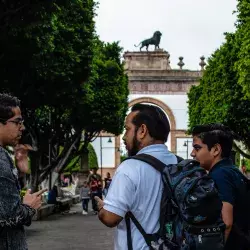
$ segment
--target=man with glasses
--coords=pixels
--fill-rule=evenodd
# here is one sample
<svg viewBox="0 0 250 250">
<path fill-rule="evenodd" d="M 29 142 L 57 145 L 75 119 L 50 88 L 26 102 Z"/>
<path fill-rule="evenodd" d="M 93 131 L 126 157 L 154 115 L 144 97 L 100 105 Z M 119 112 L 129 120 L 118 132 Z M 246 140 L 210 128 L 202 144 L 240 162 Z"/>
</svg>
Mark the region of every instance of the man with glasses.
<svg viewBox="0 0 250 250">
<path fill-rule="evenodd" d="M 0 94 L 0 249 L 3 250 L 11 249 L 20 250 L 28 250 L 24 230 L 24 225 L 29 226 L 31 223 L 33 215 L 36 213 L 36 209 L 40 208 L 41 204 L 41 195 L 45 190 L 40 191 L 36 193 L 31 194 L 29 189 L 24 197 L 22 203 L 20 196 L 20 187 L 18 181 L 18 172 L 11 158 L 6 150 L 7 145 L 14 147 L 18 144 L 23 132 L 25 128 L 24 126 L 20 108 L 20 101 L 15 97 L 5 94 Z"/>
</svg>

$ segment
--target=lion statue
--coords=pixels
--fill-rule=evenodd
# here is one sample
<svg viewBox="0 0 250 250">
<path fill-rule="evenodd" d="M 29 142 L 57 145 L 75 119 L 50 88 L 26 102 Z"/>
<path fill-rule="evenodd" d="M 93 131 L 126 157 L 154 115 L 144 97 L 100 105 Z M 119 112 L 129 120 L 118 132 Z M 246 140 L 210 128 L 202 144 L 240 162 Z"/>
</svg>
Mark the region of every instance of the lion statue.
<svg viewBox="0 0 250 250">
<path fill-rule="evenodd" d="M 148 50 L 149 45 L 155 45 L 155 50 L 160 48 L 159 47 L 159 46 L 162 34 L 160 31 L 156 31 L 155 33 L 154 31 L 153 37 L 145 40 L 143 41 L 138 45 L 133 45 L 136 47 L 140 46 L 141 44 L 140 50 L 140 52 L 142 48 L 145 47 L 146 47 L 147 52 Z"/>
</svg>

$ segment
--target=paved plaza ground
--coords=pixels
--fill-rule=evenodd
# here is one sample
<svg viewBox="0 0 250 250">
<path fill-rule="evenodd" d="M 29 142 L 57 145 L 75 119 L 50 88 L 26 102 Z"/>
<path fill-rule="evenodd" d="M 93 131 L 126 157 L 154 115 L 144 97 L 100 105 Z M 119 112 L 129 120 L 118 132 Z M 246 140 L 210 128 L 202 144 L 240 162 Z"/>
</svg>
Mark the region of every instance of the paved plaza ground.
<svg viewBox="0 0 250 250">
<path fill-rule="evenodd" d="M 83 216 L 81 213 L 81 205 L 77 204 L 70 210 L 77 212 L 74 214 L 68 214 L 64 215 L 56 214 L 49 217 L 41 221 L 34 221 L 30 227 L 26 229 L 27 236 L 28 242 L 29 250 L 79 250 L 83 249 L 88 250 L 113 250 L 113 229 L 108 228 L 101 224 L 96 215 L 90 214 L 92 215 Z"/>
</svg>

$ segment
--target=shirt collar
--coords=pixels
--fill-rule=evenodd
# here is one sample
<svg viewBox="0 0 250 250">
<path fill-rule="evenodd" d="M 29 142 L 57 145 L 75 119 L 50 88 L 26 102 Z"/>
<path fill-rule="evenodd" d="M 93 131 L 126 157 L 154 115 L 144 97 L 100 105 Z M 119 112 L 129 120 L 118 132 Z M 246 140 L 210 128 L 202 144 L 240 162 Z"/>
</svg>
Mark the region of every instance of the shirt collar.
<svg viewBox="0 0 250 250">
<path fill-rule="evenodd" d="M 232 166 L 233 164 L 232 160 L 229 158 L 224 158 L 222 159 L 215 164 L 209 172 L 212 172 L 213 170 L 218 168 L 222 166 Z"/>
<path fill-rule="evenodd" d="M 152 144 L 154 145 L 150 145 L 145 147 L 140 150 L 137 154 L 145 154 L 150 152 L 154 152 L 165 151 L 166 153 L 166 149 L 168 152 L 168 147 L 164 144 Z"/>
</svg>

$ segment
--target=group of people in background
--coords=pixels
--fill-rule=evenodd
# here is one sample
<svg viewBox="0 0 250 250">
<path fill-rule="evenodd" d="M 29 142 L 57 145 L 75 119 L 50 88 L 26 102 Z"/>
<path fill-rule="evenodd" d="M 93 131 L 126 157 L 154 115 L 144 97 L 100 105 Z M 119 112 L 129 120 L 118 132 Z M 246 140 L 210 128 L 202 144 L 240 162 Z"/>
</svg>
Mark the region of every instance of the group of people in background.
<svg viewBox="0 0 250 250">
<path fill-rule="evenodd" d="M 83 215 L 87 215 L 89 211 L 88 206 L 90 199 L 92 203 L 92 207 L 94 214 L 98 213 L 97 203 L 96 202 L 95 197 L 99 197 L 101 199 L 107 196 L 108 190 L 112 180 L 111 177 L 110 173 L 108 171 L 106 176 L 103 181 L 102 178 L 97 172 L 97 169 L 93 169 L 91 173 L 89 175 L 87 181 L 84 181 L 83 185 L 80 189 L 80 197 L 82 201 L 82 206 L 83 210 L 82 213 Z"/>
</svg>

